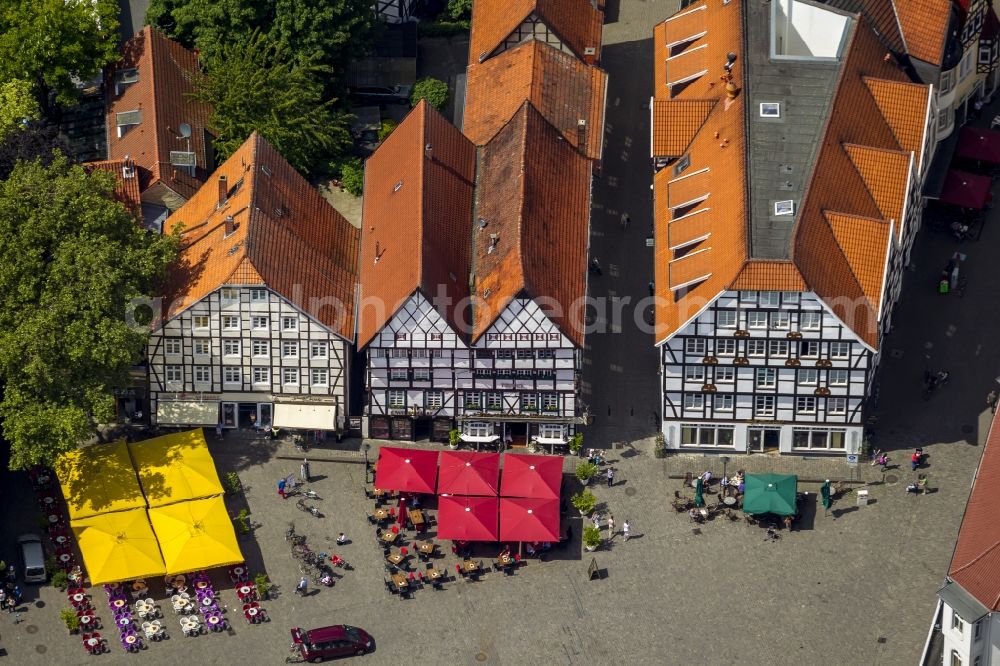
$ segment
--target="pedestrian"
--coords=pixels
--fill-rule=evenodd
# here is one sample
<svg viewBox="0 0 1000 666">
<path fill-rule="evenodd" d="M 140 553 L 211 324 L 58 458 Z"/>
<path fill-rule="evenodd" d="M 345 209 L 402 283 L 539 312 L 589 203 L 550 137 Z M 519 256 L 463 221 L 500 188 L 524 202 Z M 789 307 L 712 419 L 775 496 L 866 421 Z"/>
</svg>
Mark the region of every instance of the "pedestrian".
<svg viewBox="0 0 1000 666">
<path fill-rule="evenodd" d="M 308 459 L 303 459 L 303 462 L 300 467 L 300 480 L 304 483 L 310 482 L 311 478 L 310 471 L 310 465 Z"/>
<path fill-rule="evenodd" d="M 623 231 L 627 231 L 630 222 L 630 218 L 627 212 L 623 212 L 621 216 L 621 225 Z"/>
<path fill-rule="evenodd" d="M 627 519 L 623 523 L 623 527 L 622 531 L 623 535 L 623 539 L 626 543 L 629 540 L 630 536 L 631 525 Z"/>
<path fill-rule="evenodd" d="M 9 613 L 13 613 L 16 609 L 17 603 L 13 595 L 8 595 L 6 601 L 6 605 L 5 603 L 6 608 Z"/>
<path fill-rule="evenodd" d="M 595 528 L 599 530 L 601 526 L 601 518 L 599 513 L 595 512 L 593 518 L 593 524 Z"/>
<path fill-rule="evenodd" d="M 296 477 L 293 472 L 286 479 L 286 494 L 292 494 L 295 492 L 296 484 Z"/>
<path fill-rule="evenodd" d="M 21 589 L 19 586 L 15 585 L 12 591 L 12 594 L 16 602 L 19 604 L 22 602 L 23 597 Z"/>
<path fill-rule="evenodd" d="M 218 440 L 222 440 L 223 438 L 223 428 L 221 422 L 216 425 L 215 432 L 217 441 Z"/>
<path fill-rule="evenodd" d="M 347 543 L 348 539 L 345 533 L 344 532 L 340 532 L 335 542 L 339 545 L 343 545 Z"/>
<path fill-rule="evenodd" d="M 986 399 L 987 405 L 991 409 L 991 414 L 995 414 L 997 406 L 998 398 L 998 393 L 996 389 L 991 390 Z"/>
<path fill-rule="evenodd" d="M 600 263 L 597 257 L 593 257 L 591 261 L 590 268 L 591 271 L 599 276 L 603 274 L 601 268 Z"/>
<path fill-rule="evenodd" d="M 308 580 L 306 576 L 302 576 L 296 587 L 296 593 L 301 596 L 305 596 L 307 594 Z"/>
<path fill-rule="evenodd" d="M 615 522 L 612 514 L 609 513 L 608 520 L 607 518 L 608 539 L 610 540 L 614 537 Z"/>
<path fill-rule="evenodd" d="M 277 488 L 278 494 L 283 498 L 281 499 L 286 499 L 286 495 L 285 491 L 286 487 L 286 480 L 283 478 L 277 482 Z"/>
<path fill-rule="evenodd" d="M 655 282 L 651 279 L 648 284 L 649 293 L 650 297 L 656 296 L 655 295 Z"/>
<path fill-rule="evenodd" d="M 922 494 L 927 494 L 928 475 L 924 474 L 918 475 L 917 486 L 921 493 Z"/>
<path fill-rule="evenodd" d="M 919 449 L 915 451 L 911 457 L 911 465 L 912 471 L 916 471 L 920 465 L 921 461 L 921 453 Z"/>
<path fill-rule="evenodd" d="M 881 469 L 881 471 L 884 475 L 887 466 L 889 462 L 889 457 L 884 452 L 880 454 L 877 462 Z"/>
<path fill-rule="evenodd" d="M 613 486 L 614 471 L 613 467 L 609 466 L 606 473 L 607 485 L 609 488 Z"/>
</svg>

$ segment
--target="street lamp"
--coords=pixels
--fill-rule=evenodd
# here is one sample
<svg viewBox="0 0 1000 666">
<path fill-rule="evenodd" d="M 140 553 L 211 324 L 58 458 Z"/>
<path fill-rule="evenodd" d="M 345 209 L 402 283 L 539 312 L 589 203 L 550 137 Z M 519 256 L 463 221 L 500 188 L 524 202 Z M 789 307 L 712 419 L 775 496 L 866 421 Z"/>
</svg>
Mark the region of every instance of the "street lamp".
<svg viewBox="0 0 1000 666">
<path fill-rule="evenodd" d="M 364 454 L 365 460 L 365 465 L 366 483 L 370 482 L 369 479 L 370 465 L 368 456 L 370 448 L 370 444 L 366 442 L 362 444 L 362 449 Z"/>
</svg>

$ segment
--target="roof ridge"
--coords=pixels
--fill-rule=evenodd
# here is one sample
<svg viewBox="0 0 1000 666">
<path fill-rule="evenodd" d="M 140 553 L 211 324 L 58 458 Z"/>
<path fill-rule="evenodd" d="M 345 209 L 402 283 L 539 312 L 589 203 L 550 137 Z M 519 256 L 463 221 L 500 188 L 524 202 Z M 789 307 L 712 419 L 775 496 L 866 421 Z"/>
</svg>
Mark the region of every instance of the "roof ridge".
<svg viewBox="0 0 1000 666">
<path fill-rule="evenodd" d="M 150 25 L 143 27 L 145 41 L 149 49 L 150 90 L 153 96 L 154 103 L 148 105 L 151 118 L 150 125 L 153 129 L 152 142 L 153 154 L 153 177 L 151 182 L 156 180 L 163 181 L 163 177 L 161 173 L 161 166 L 162 161 L 160 153 L 159 138 L 157 134 L 157 112 L 158 104 L 154 102 L 158 97 L 157 83 L 160 78 L 156 76 L 157 68 L 157 58 L 154 44 L 153 33 L 157 29 Z"/>
<path fill-rule="evenodd" d="M 421 212 L 418 216 L 418 237 L 420 241 L 420 249 L 415 259 L 416 264 L 417 286 L 418 290 L 422 285 L 424 279 L 423 266 L 424 268 L 423 248 L 425 241 L 423 208 L 425 199 L 424 194 L 427 183 L 426 175 L 427 171 L 426 146 L 431 145 L 428 139 L 428 120 L 429 108 L 426 98 L 421 98 L 413 109 L 419 113 L 418 120 L 417 134 L 420 138 L 421 145 L 417 145 L 418 157 L 417 177 L 421 186 L 417 190 L 417 196 L 416 209 Z M 402 307 L 404 300 L 398 307 Z"/>
</svg>

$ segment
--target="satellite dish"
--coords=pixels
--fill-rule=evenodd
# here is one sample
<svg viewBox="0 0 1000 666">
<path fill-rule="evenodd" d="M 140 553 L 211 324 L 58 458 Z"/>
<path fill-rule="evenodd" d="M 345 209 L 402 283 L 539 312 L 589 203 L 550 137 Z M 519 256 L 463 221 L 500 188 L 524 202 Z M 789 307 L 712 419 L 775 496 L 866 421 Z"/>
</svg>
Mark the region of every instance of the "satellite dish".
<svg viewBox="0 0 1000 666">
<path fill-rule="evenodd" d="M 187 123 L 180 123 L 179 127 L 179 131 L 182 138 L 190 138 L 191 134 L 192 134 L 192 130 L 191 126 Z"/>
</svg>

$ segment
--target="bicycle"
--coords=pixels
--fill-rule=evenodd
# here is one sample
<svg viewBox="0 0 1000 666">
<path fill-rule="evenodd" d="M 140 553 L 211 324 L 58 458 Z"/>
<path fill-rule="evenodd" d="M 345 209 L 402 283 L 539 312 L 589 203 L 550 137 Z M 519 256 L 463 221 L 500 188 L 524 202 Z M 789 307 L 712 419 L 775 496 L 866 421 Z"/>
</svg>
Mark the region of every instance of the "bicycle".
<svg viewBox="0 0 1000 666">
<path fill-rule="evenodd" d="M 296 506 L 301 510 L 309 513 L 313 516 L 318 518 L 322 518 L 324 517 L 317 507 L 306 505 L 304 499 L 301 498 L 296 501 Z"/>
</svg>

